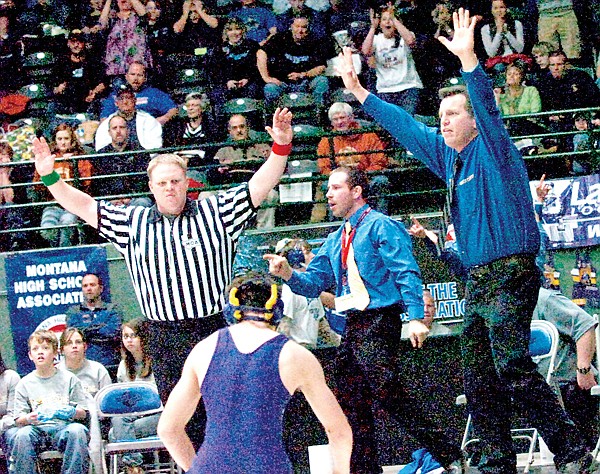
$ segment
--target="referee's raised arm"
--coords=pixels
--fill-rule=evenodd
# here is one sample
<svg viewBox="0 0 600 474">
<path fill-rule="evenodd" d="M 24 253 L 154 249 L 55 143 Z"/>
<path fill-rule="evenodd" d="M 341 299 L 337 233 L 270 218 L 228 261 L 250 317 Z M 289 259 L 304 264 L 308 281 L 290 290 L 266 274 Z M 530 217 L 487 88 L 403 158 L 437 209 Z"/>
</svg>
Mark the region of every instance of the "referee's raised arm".
<svg viewBox="0 0 600 474">
<path fill-rule="evenodd" d="M 249 181 L 248 185 L 252 203 L 255 207 L 259 206 L 279 181 L 286 168 L 287 158 L 291 151 L 292 145 L 293 132 L 291 126 L 292 114 L 287 108 L 281 109 L 278 108 L 273 115 L 273 123 L 272 127 L 264 127 L 274 141 L 270 155 L 267 160 L 257 171 Z"/>
<path fill-rule="evenodd" d="M 95 228 L 98 228 L 97 207 L 97 203 L 91 196 L 71 186 L 62 180 L 60 176 L 54 169 L 55 161 L 55 157 L 51 152 L 48 144 L 43 136 L 42 138 L 35 138 L 32 142 L 35 159 L 35 167 L 43 182 L 56 200 L 64 209 L 76 215 Z"/>
</svg>

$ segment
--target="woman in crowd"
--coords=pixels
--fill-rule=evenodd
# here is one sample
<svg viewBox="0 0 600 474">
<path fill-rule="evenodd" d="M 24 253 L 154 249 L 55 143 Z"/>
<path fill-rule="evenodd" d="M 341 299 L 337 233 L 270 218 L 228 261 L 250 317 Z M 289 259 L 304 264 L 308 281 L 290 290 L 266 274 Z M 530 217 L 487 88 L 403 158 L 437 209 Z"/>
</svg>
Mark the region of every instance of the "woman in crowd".
<svg viewBox="0 0 600 474">
<path fill-rule="evenodd" d="M 149 320 L 142 318 L 138 318 L 123 323 L 121 328 L 122 340 L 121 350 L 122 358 L 117 373 L 117 379 L 119 383 L 126 382 L 141 381 L 155 384 L 155 380 L 153 375 L 151 357 L 149 353 Z M 155 435 L 159 418 L 159 414 L 142 417 L 116 417 L 112 419 L 113 425 L 108 438 L 112 440 L 135 439 Z M 126 474 L 142 474 L 143 453 L 129 453 L 122 457 Z"/>
<path fill-rule="evenodd" d="M 75 161 L 68 159 L 77 156 L 84 155 L 85 151 L 80 143 L 73 127 L 66 123 L 61 123 L 53 130 L 50 148 L 57 159 L 54 169 L 64 180 L 83 179 L 74 185 L 87 192 L 91 182 L 84 179 L 92 176 L 92 164 L 87 160 L 76 160 L 77 171 L 75 167 Z M 54 228 L 58 226 L 74 225 L 78 220 L 77 216 L 58 205 L 52 205 L 44 208 L 40 226 L 46 228 L 40 232 L 43 238 L 53 247 L 63 247 L 77 244 L 77 229 L 73 227 Z M 53 198 L 45 186 L 39 185 L 34 187 L 34 195 L 31 200 L 35 202 L 49 201 Z M 39 182 L 41 179 L 36 170 L 33 182 Z"/>
<path fill-rule="evenodd" d="M 371 27 L 362 45 L 362 52 L 368 59 L 369 65 L 375 69 L 377 78 L 376 85 L 378 96 L 386 101 L 400 106 L 411 114 L 415 114 L 420 91 L 424 87 L 417 72 L 411 52 L 411 47 L 415 42 L 416 38 L 414 34 L 406 28 L 395 15 L 393 6 L 387 6 L 379 12 L 372 9 L 370 13 L 371 19 Z M 376 34 L 378 28 L 382 31 Z"/>
<path fill-rule="evenodd" d="M 246 26 L 239 18 L 231 18 L 225 23 L 222 36 L 223 42 L 221 47 L 215 49 L 210 61 L 208 70 L 213 74 L 212 80 L 213 86 L 212 101 L 219 110 L 226 100 L 243 97 L 259 99 L 262 92 L 262 85 L 257 65 L 256 56 L 259 46 L 257 42 L 246 37 Z"/>
<path fill-rule="evenodd" d="M 503 115 L 529 114 L 536 113 L 541 111 L 541 101 L 539 93 L 535 87 L 526 85 L 524 82 L 527 68 L 526 64 L 516 61 L 508 65 L 505 74 L 505 86 L 500 89 L 496 89 L 497 99 L 499 107 Z"/>
<path fill-rule="evenodd" d="M 147 42 L 146 31 L 146 8 L 140 0 L 117 0 L 117 12 L 111 12 L 112 0 L 106 0 L 99 22 L 102 29 L 108 29 L 106 48 L 104 60 L 106 65 L 106 74 L 110 76 L 122 75 L 126 73 L 130 64 L 136 61 L 144 64 L 148 67 L 152 67 L 152 59 Z"/>
<path fill-rule="evenodd" d="M 63 358 L 58 366 L 59 370 L 67 370 L 77 376 L 81 382 L 85 391 L 92 397 L 102 388 L 112 383 L 110 376 L 107 370 L 101 363 L 87 359 L 86 355 L 87 345 L 84 334 L 81 330 L 74 327 L 69 327 L 62 332 L 60 339 L 60 348 Z"/>
<path fill-rule="evenodd" d="M 505 0 L 493 0 L 491 11 L 493 19 L 482 27 L 481 34 L 484 47 L 487 55 L 489 59 L 486 62 L 486 67 L 491 68 L 498 64 L 503 64 L 503 57 L 523 53 L 524 47 L 523 25 L 520 21 L 512 19 L 507 9 Z"/>
</svg>

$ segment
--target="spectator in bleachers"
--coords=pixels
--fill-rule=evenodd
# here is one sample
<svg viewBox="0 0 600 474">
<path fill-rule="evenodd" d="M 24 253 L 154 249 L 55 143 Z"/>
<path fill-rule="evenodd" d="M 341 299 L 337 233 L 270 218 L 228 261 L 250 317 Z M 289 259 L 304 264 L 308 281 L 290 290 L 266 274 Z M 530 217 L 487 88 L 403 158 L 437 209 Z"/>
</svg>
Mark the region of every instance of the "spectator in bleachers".
<svg viewBox="0 0 600 474">
<path fill-rule="evenodd" d="M 599 147 L 598 140 L 592 132 L 594 127 L 591 114 L 588 112 L 579 112 L 574 114 L 573 118 L 574 122 L 574 127 L 579 133 L 572 136 L 573 144 L 573 150 L 577 152 L 593 150 Z M 567 165 L 574 175 L 584 175 L 593 173 L 594 169 L 591 161 L 587 155 L 579 156 L 575 154 Z"/>
<path fill-rule="evenodd" d="M 402 15 L 403 24 L 416 34 L 416 40 L 411 47 L 412 56 L 418 73 L 423 85 L 419 95 L 418 114 L 430 116 L 437 116 L 440 100 L 438 94 L 438 90 L 446 85 L 448 80 L 460 75 L 460 63 L 455 56 L 448 51 L 438 40 L 438 36 L 453 37 L 452 13 L 448 3 L 440 1 L 432 9 L 425 12 L 425 6 L 421 3 L 417 2 L 414 9 Z"/>
<path fill-rule="evenodd" d="M 273 12 L 277 15 L 279 15 L 287 11 L 291 8 L 291 2 L 288 0 L 268 0 L 268 3 L 271 4 Z M 320 8 L 318 7 L 328 2 L 325 0 L 309 0 L 305 2 L 307 6 L 315 10 L 325 10 L 329 7 Z M 351 4 L 356 2 L 347 2 Z"/>
<path fill-rule="evenodd" d="M 211 75 L 212 89 L 211 94 L 212 102 L 220 113 L 223 103 L 231 99 L 240 97 L 258 99 L 262 98 L 262 80 L 257 65 L 257 53 L 259 46 L 256 41 L 247 37 L 246 32 L 246 25 L 239 19 L 235 17 L 229 19 L 226 23 L 223 30 L 223 42 L 221 47 L 215 48 L 210 57 L 208 69 Z"/>
<path fill-rule="evenodd" d="M 341 166 L 360 169 L 367 172 L 385 170 L 389 164 L 388 156 L 384 153 L 385 146 L 377 134 L 373 132 L 360 132 L 361 125 L 354 117 L 352 108 L 348 103 L 336 102 L 329 107 L 328 115 L 333 132 L 347 132 L 355 129 L 357 133 L 350 135 L 346 134 L 333 137 L 322 137 L 318 145 L 317 152 L 318 158 L 317 163 L 321 174 L 328 176 L 334 168 Z M 388 207 L 389 179 L 384 175 L 370 176 L 370 194 L 379 197 L 371 204 L 376 210 L 388 214 Z M 325 203 L 316 203 L 311 218 L 312 223 L 322 221 L 325 216 L 326 208 Z M 322 199 L 324 194 L 322 188 L 317 188 L 315 199 Z M 330 146 L 333 140 L 333 152 Z"/>
<path fill-rule="evenodd" d="M 529 75 L 529 82 L 539 90 L 540 81 L 549 71 L 548 67 L 549 61 L 549 54 L 554 50 L 551 44 L 547 42 L 537 42 L 532 48 L 532 55 L 535 60 Z"/>
<path fill-rule="evenodd" d="M 205 57 L 208 51 L 219 43 L 219 19 L 211 13 L 202 0 L 184 0 L 182 14 L 178 21 L 173 26 L 173 30 L 176 34 L 175 40 L 178 45 L 178 51 L 183 54 L 190 56 L 198 56 Z"/>
<path fill-rule="evenodd" d="M 218 150 L 214 156 L 220 165 L 216 168 L 211 168 L 207 174 L 209 185 L 220 185 L 247 182 L 269 156 L 270 148 L 267 143 L 257 143 L 246 146 L 240 145 L 249 140 L 256 140 L 261 137 L 258 133 L 250 130 L 245 116 L 238 114 L 233 114 L 228 121 L 228 129 L 229 137 L 227 141 L 231 144 Z M 268 207 L 257 210 L 256 228 L 270 228 L 275 227 L 275 215 L 276 207 Z M 278 202 L 278 192 L 274 189 L 269 192 L 264 202 L 266 206 L 275 206 Z"/>
<path fill-rule="evenodd" d="M 174 34 L 168 18 L 158 0 L 151 0 L 146 3 L 147 21 L 147 39 L 153 60 L 153 80 L 155 84 L 162 85 L 168 81 L 166 77 L 170 72 L 168 62 L 168 55 L 175 52 L 176 47 L 173 40 Z"/>
<path fill-rule="evenodd" d="M 58 62 L 59 67 L 56 69 L 54 93 L 57 113 L 68 114 L 86 112 L 92 102 L 102 94 L 106 88 L 106 79 L 103 72 L 94 59 L 89 57 L 89 52 L 86 46 L 85 35 L 79 31 L 73 31 L 69 36 L 67 43 L 67 50 L 63 56 Z"/>
<path fill-rule="evenodd" d="M 122 341 L 121 348 L 122 358 L 118 369 L 117 378 L 118 383 L 126 382 L 141 381 L 155 384 L 149 345 L 149 321 L 140 317 L 122 324 Z M 112 428 L 109 433 L 109 440 L 128 440 L 155 435 L 160 413 L 141 417 L 112 417 Z M 124 474 L 143 474 L 144 472 L 141 466 L 143 462 L 143 454 L 139 453 L 128 453 L 122 456 L 122 461 L 125 466 Z"/>
<path fill-rule="evenodd" d="M 525 85 L 526 69 L 526 64 L 517 60 L 517 61 L 508 65 L 504 74 L 504 87 L 495 89 L 497 102 L 503 115 L 530 114 L 541 111 L 541 100 L 538 90 L 532 86 Z"/>
<path fill-rule="evenodd" d="M 149 66 L 153 64 L 147 41 L 146 30 L 147 23 L 145 18 L 146 10 L 143 3 L 139 0 L 117 0 L 117 9 L 115 13 L 111 8 L 113 0 L 106 0 L 99 22 L 102 28 L 107 31 L 107 40 L 104 59 L 107 75 L 114 76 L 125 74 L 130 64 L 136 61 Z"/>
<path fill-rule="evenodd" d="M 510 62 L 515 59 L 515 55 L 523 53 L 525 44 L 523 29 L 522 23 L 518 20 L 513 19 L 507 8 L 505 0 L 492 0 L 491 5 L 492 20 L 481 27 L 481 35 L 486 54 L 488 58 L 485 63 L 487 68 L 493 68 L 501 65 L 506 64 L 506 56 L 511 58 Z M 504 68 L 500 67 L 501 72 Z"/>
<path fill-rule="evenodd" d="M 66 21 L 69 14 L 69 7 L 68 3 L 64 1 L 42 0 L 29 0 L 27 8 L 22 8 L 19 17 L 19 22 L 23 31 L 29 34 L 43 34 L 42 26 L 45 24 L 57 26 L 62 26 L 66 25 Z"/>
<path fill-rule="evenodd" d="M 90 181 L 86 179 L 92 176 L 92 166 L 88 160 L 76 160 L 76 166 L 70 158 L 76 156 L 85 155 L 85 151 L 79 141 L 74 129 L 68 123 L 61 123 L 53 131 L 50 146 L 51 151 L 58 159 L 55 163 L 54 170 L 64 179 L 71 180 L 75 178 L 81 179 L 76 185 L 82 190 L 87 191 L 90 185 Z M 40 226 L 45 229 L 39 232 L 51 247 L 62 247 L 75 245 L 77 241 L 77 229 L 73 227 L 53 228 L 62 225 L 71 225 L 77 223 L 78 217 L 57 204 L 43 208 Z M 34 187 L 34 202 L 44 202 L 49 201 L 53 198 L 44 185 L 39 184 Z M 37 183 L 41 181 L 40 177 L 36 170 L 32 182 Z"/>
<path fill-rule="evenodd" d="M 552 44 L 554 49 L 561 48 L 568 59 L 576 59 L 580 57 L 581 51 L 581 43 L 579 23 L 573 8 L 573 0 L 536 0 L 535 5 L 537 6 L 538 18 L 538 40 Z"/>
<path fill-rule="evenodd" d="M 119 155 L 96 158 L 93 163 L 96 176 L 107 176 L 93 180 L 91 194 L 95 197 L 117 195 L 124 195 L 146 191 L 147 181 L 145 170 L 150 159 L 149 155 L 127 154 L 129 155 Z M 118 115 L 113 115 L 108 121 L 108 133 L 111 139 L 111 143 L 98 150 L 98 153 L 117 153 L 134 150 L 129 140 L 129 131 L 126 120 Z M 152 206 L 152 201 L 147 197 L 121 197 L 110 200 L 113 205 L 137 205 L 147 207 Z M 142 173 L 135 176 L 128 175 L 109 177 L 107 175 L 119 175 L 128 173 Z"/>
<path fill-rule="evenodd" d="M 146 67 L 140 62 L 134 61 L 129 66 L 125 78 L 127 83 L 135 95 L 136 109 L 146 112 L 155 118 L 163 126 L 178 113 L 178 107 L 168 94 L 154 87 L 147 85 Z M 116 112 L 118 107 L 116 101 L 117 92 L 114 92 L 102 102 L 101 120 Z"/>
<path fill-rule="evenodd" d="M 595 107 L 600 106 L 600 90 L 592 78 L 587 72 L 569 67 L 565 53 L 557 50 L 549 53 L 549 72 L 541 78 L 538 89 L 541 95 L 543 111 L 557 111 L 568 109 Z M 550 131 L 567 131 L 572 129 L 572 118 L 559 114 L 549 116 Z"/>
<path fill-rule="evenodd" d="M 307 5 L 305 0 L 289 0 L 290 8 L 277 15 L 277 32 L 284 32 L 289 30 L 295 18 L 302 17 L 308 18 L 310 23 L 311 35 L 318 41 L 323 40 L 329 37 L 329 33 L 326 29 L 326 24 L 324 14 Z"/>
<path fill-rule="evenodd" d="M 325 17 L 326 31 L 332 34 L 338 31 L 346 30 L 350 33 L 353 22 L 362 22 L 368 25 L 369 21 L 369 16 L 366 8 L 355 5 L 356 2 L 341 0 L 330 0 L 330 9 L 325 12 Z"/>
<path fill-rule="evenodd" d="M 28 339 L 28 355 L 36 369 L 21 379 L 15 390 L 14 414 L 19 428 L 10 442 L 9 471 L 17 473 L 36 473 L 36 459 L 39 452 L 49 448 L 59 450 L 63 455 L 61 472 L 65 474 L 79 474 L 88 472 L 89 459 L 88 446 L 88 430 L 83 423 L 87 416 L 88 400 L 79 378 L 67 371 L 59 371 L 54 365 L 54 360 L 58 355 L 58 340 L 53 332 L 46 330 L 36 330 Z"/>
<path fill-rule="evenodd" d="M 19 84 L 19 60 L 21 52 L 19 45 L 19 34 L 16 27 L 14 3 L 10 0 L 3 5 L 0 5 L 0 71 L 11 71 L 11 74 L 6 73 L 0 74 L 0 96 L 5 95 L 7 91 L 15 90 Z"/>
<path fill-rule="evenodd" d="M 75 2 L 70 11 L 66 23 L 66 27 L 70 30 L 80 29 L 86 34 L 100 30 L 98 25 L 104 4 L 104 0 L 82 0 Z"/>
<path fill-rule="evenodd" d="M 187 95 L 185 99 L 185 104 L 186 114 L 185 118 L 178 117 L 170 123 L 168 129 L 165 133 L 167 146 L 174 146 L 199 145 L 218 141 L 220 135 L 209 111 L 210 104 L 206 93 L 194 92 Z"/>
<path fill-rule="evenodd" d="M 276 330 L 292 340 L 310 349 L 339 346 L 342 338 L 330 328 L 326 315 L 325 304 L 334 304 L 334 295 L 325 291 L 317 298 L 311 298 L 294 293 L 286 282 L 281 285 L 281 299 L 284 305 L 283 316 Z M 306 240 L 297 238 L 292 239 L 286 238 L 276 242 L 275 253 L 285 258 L 293 269 L 303 272 L 315 256 L 310 245 Z"/>
<path fill-rule="evenodd" d="M 67 327 L 62 333 L 60 337 L 60 350 L 63 357 L 57 366 L 58 370 L 68 371 L 77 377 L 80 381 L 83 387 L 84 391 L 92 397 L 102 388 L 112 383 L 111 378 L 106 368 L 100 363 L 94 360 L 90 360 L 86 357 L 87 345 L 86 339 L 84 333 L 79 329 L 72 327 Z"/>
<path fill-rule="evenodd" d="M 129 133 L 129 145 L 132 150 L 162 148 L 162 127 L 159 121 L 148 113 L 136 108 L 136 96 L 130 85 L 119 88 L 116 95 L 115 101 L 118 111 L 108 116 L 109 120 L 114 115 L 118 115 L 125 119 Z M 101 149 L 110 144 L 112 140 L 109 133 L 108 120 L 104 120 L 99 126 L 96 132 L 95 141 L 95 147 L 96 151 Z"/>
<path fill-rule="evenodd" d="M 256 42 L 262 46 L 267 40 L 277 33 L 277 19 L 272 11 L 264 7 L 257 4 L 256 0 L 240 0 L 241 6 L 232 12 L 233 15 L 241 20 L 246 25 L 246 34 L 247 38 Z"/>
<path fill-rule="evenodd" d="M 14 208 L 15 200 L 15 190 L 11 187 L 6 187 L 13 184 L 11 177 L 14 167 L 2 166 L 0 169 L 0 230 L 6 231 L 19 229 L 25 227 L 25 210 Z M 12 250 L 23 250 L 28 248 L 28 243 L 25 233 L 11 232 L 9 233 L 0 233 L 0 252 L 4 252 Z M 7 164 L 11 162 L 14 154 L 12 147 L 7 142 L 0 142 L 0 164 Z"/>
<path fill-rule="evenodd" d="M 68 308 L 66 315 L 66 324 L 81 331 L 85 336 L 87 353 L 89 358 L 102 364 L 115 372 L 120 359 L 119 354 L 119 345 L 122 316 L 115 304 L 103 302 L 102 297 L 103 285 L 100 275 L 93 273 L 88 273 L 83 276 L 81 284 L 82 296 L 82 303 Z"/>
<path fill-rule="evenodd" d="M 7 446 L 17 430 L 15 427 L 14 408 L 15 389 L 20 379 L 19 373 L 7 367 L 0 352 L 0 448 L 4 453 L 8 452 Z"/>
<path fill-rule="evenodd" d="M 294 18 L 289 30 L 283 30 L 276 35 L 257 52 L 257 64 L 262 78 L 265 83 L 264 90 L 266 106 L 268 110 L 274 109 L 277 101 L 283 93 L 294 92 L 303 92 L 312 94 L 316 107 L 321 107 L 325 104 L 329 89 L 329 80 L 324 74 L 326 67 L 327 59 L 333 55 L 331 42 L 318 40 L 310 26 L 310 18 L 301 15 Z"/>
<path fill-rule="evenodd" d="M 374 68 L 377 76 L 376 87 L 379 97 L 386 101 L 400 106 L 412 115 L 415 113 L 418 103 L 420 91 L 423 86 L 412 57 L 411 46 L 416 42 L 416 36 L 404 26 L 400 19 L 396 17 L 393 6 L 387 6 L 380 10 L 370 10 L 371 26 L 362 46 L 362 53 L 368 58 L 369 66 Z M 381 32 L 377 33 L 379 27 Z"/>
</svg>

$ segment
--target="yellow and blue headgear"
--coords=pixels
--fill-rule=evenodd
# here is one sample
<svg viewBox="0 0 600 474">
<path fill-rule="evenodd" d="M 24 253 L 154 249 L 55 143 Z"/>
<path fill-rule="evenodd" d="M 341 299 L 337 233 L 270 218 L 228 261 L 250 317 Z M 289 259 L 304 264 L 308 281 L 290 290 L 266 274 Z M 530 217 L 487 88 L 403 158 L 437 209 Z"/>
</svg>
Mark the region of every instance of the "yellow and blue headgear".
<svg viewBox="0 0 600 474">
<path fill-rule="evenodd" d="M 228 324 L 231 325 L 244 320 L 252 320 L 266 322 L 276 327 L 282 318 L 284 306 L 278 294 L 278 286 L 269 279 L 261 276 L 252 275 L 247 279 L 242 277 L 241 282 L 236 286 L 232 286 L 229 292 L 228 301 L 223 311 L 224 316 Z M 256 301 L 251 302 L 254 304 L 241 304 L 240 299 L 240 295 L 252 290 L 252 286 L 265 290 L 268 285 L 270 285 L 270 291 L 268 299 L 264 302 L 262 306 L 258 306 Z M 249 315 L 247 312 L 258 313 L 258 315 Z M 249 298 L 244 298 L 244 303 Z"/>
</svg>

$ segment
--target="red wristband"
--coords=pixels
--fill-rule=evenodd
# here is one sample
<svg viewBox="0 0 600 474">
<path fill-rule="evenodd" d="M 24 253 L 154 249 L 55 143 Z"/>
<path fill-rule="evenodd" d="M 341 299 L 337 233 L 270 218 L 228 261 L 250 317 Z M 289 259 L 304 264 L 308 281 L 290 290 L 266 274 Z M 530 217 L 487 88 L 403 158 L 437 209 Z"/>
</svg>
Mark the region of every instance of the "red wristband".
<svg viewBox="0 0 600 474">
<path fill-rule="evenodd" d="M 281 145 L 274 142 L 272 146 L 272 152 L 277 155 L 282 156 L 289 156 L 292 150 L 292 143 L 290 143 L 286 145 Z"/>
</svg>

